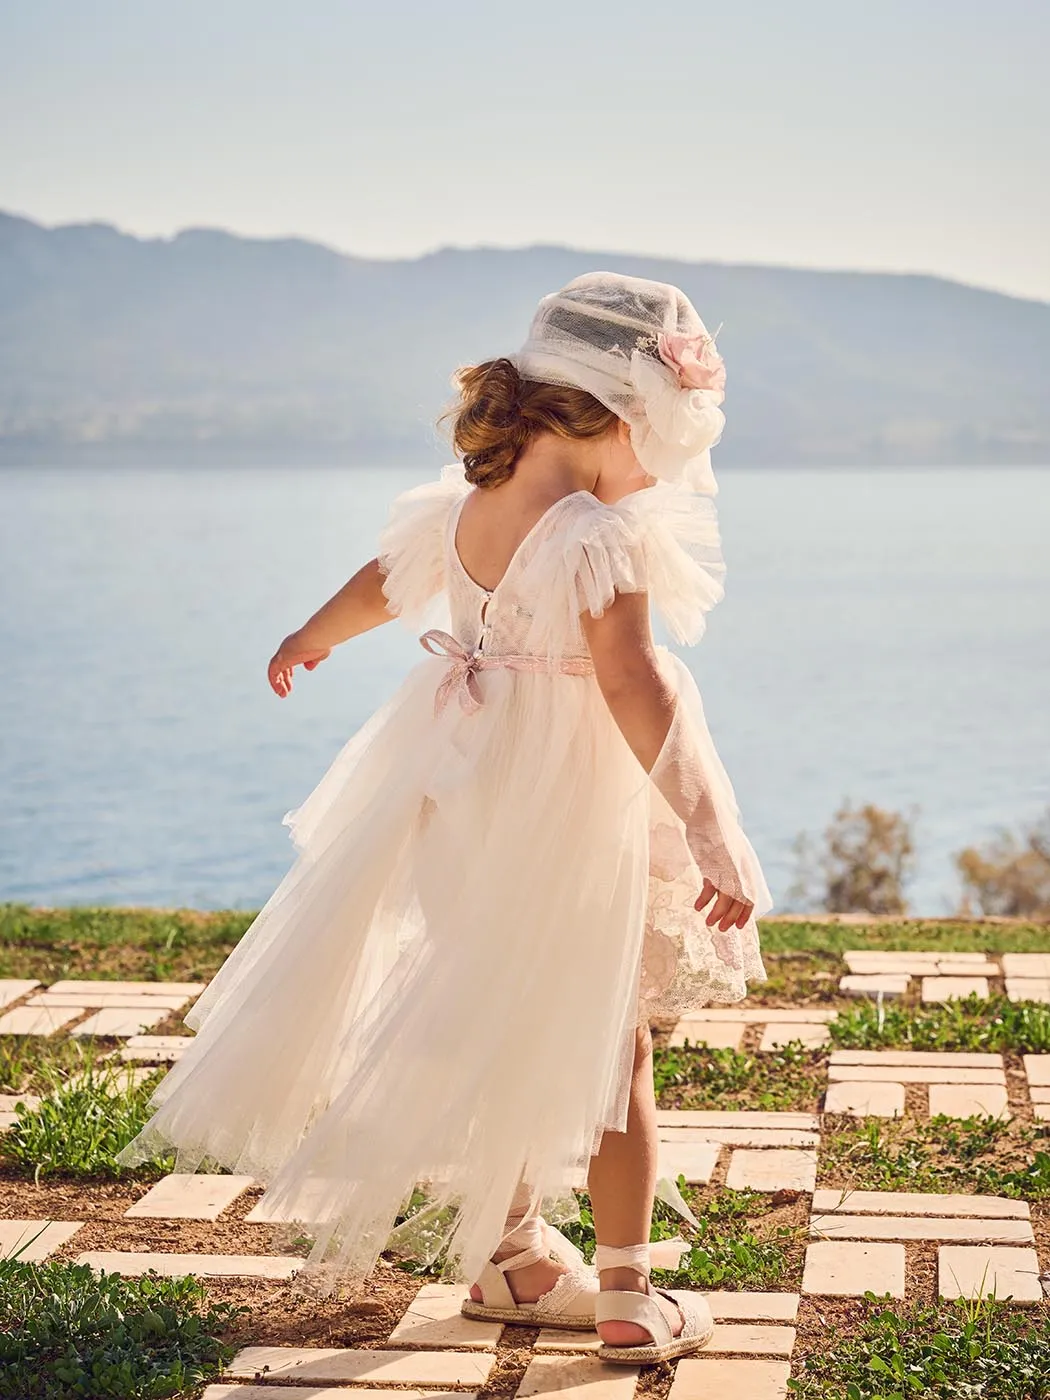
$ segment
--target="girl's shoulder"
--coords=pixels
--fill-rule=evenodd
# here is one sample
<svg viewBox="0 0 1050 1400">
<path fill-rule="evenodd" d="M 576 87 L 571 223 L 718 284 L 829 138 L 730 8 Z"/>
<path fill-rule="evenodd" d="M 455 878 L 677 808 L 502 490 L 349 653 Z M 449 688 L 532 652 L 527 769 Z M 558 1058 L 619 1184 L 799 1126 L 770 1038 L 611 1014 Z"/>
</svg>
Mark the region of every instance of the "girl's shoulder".
<svg viewBox="0 0 1050 1400">
<path fill-rule="evenodd" d="M 528 571 L 535 585 L 560 595 L 567 588 L 574 597 L 577 610 L 600 617 L 618 592 L 647 592 L 676 642 L 694 643 L 703 633 L 706 615 L 723 596 L 724 564 L 714 501 L 682 487 L 660 483 L 632 493 L 614 504 L 605 504 L 586 491 L 565 498 L 529 562 Z"/>
</svg>

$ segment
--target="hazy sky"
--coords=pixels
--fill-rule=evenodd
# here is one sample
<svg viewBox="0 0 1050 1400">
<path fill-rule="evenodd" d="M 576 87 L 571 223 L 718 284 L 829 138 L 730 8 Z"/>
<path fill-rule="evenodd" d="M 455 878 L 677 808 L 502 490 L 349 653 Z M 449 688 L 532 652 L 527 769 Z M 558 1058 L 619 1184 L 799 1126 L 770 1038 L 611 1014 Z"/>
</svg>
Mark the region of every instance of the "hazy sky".
<svg viewBox="0 0 1050 1400">
<path fill-rule="evenodd" d="M 727 261 L 928 271 L 1050 301 L 1050 0 L 727 0 L 722 5 L 651 0 L 485 0 L 8 0 L 0 0 L 0 208 L 51 223 L 100 219 L 142 235 L 168 234 L 187 225 L 214 225 L 253 235 L 299 234 L 368 255 L 405 256 L 446 245 L 550 243 Z"/>
</svg>

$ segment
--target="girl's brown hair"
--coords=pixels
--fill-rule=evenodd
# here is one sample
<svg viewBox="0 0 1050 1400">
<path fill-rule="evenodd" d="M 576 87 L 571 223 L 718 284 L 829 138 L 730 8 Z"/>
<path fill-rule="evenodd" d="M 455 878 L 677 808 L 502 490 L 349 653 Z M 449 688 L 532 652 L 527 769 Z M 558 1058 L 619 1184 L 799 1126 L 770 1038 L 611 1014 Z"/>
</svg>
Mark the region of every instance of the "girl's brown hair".
<svg viewBox="0 0 1050 1400">
<path fill-rule="evenodd" d="M 460 400 L 444 416 L 451 424 L 452 441 L 456 452 L 463 459 L 466 478 L 473 485 L 491 488 L 511 478 L 516 463 L 533 434 L 546 430 L 568 439 L 595 438 L 608 430 L 618 420 L 616 415 L 588 393 L 580 389 L 523 379 L 510 359 L 500 358 L 458 370 L 456 377 Z"/>
</svg>

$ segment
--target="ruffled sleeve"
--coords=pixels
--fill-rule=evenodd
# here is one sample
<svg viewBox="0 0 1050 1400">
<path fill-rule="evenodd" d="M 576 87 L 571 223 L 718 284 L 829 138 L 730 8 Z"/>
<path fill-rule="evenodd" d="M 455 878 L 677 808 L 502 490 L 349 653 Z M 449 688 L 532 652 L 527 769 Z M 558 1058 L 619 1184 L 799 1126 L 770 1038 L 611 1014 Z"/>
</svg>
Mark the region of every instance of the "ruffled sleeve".
<svg viewBox="0 0 1050 1400">
<path fill-rule="evenodd" d="M 447 534 L 450 511 L 471 488 L 465 479 L 462 465 L 457 463 L 444 468 L 438 480 L 405 491 L 394 500 L 387 523 L 379 536 L 378 563 L 384 576 L 383 590 L 388 602 L 389 611 L 415 628 L 424 620 L 430 603 L 446 586 L 447 554 Z"/>
<path fill-rule="evenodd" d="M 561 502 L 559 512 L 528 563 L 533 594 L 546 600 L 537 607 L 528 646 L 555 661 L 584 647 L 580 617 L 584 612 L 600 618 L 618 593 L 646 592 L 676 642 L 694 644 L 703 633 L 707 614 L 723 596 L 724 566 L 714 502 L 685 488 L 661 484 L 635 492 L 613 506 L 603 504 L 586 492 L 579 492 Z"/>
</svg>

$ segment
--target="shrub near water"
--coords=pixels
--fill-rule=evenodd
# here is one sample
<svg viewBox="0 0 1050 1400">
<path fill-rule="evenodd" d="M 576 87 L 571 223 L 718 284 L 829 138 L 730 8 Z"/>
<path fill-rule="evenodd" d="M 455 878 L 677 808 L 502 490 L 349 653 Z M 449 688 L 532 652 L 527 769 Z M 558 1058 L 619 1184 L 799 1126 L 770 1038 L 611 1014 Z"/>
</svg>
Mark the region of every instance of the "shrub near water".
<svg viewBox="0 0 1050 1400">
<path fill-rule="evenodd" d="M 36 1265 L 0 1258 L 0 1400 L 166 1400 L 192 1392 L 205 1381 L 215 1377 L 232 1353 L 215 1335 L 245 1310 L 222 1304 L 208 1306 L 204 1287 L 192 1278 L 123 1279 L 116 1275 L 96 1275 L 90 1268 L 60 1261 Z"/>
</svg>

